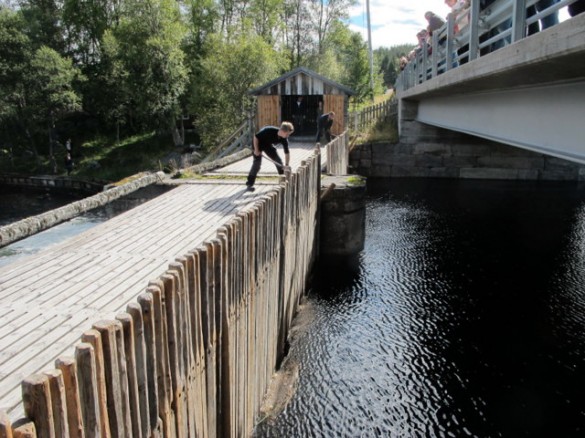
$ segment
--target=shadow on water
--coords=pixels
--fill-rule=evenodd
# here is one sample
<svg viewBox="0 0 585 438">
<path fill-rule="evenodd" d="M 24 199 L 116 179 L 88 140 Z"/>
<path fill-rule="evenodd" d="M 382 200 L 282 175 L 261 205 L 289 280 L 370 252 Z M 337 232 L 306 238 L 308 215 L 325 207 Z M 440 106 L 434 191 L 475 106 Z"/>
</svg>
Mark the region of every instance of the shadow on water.
<svg viewBox="0 0 585 438">
<path fill-rule="evenodd" d="M 319 260 L 315 268 L 314 275 L 312 279 L 312 286 L 309 294 L 326 299 L 334 300 L 345 291 L 351 291 L 360 280 L 361 260 L 360 253 L 354 256 L 344 257 L 330 257 L 324 260 Z"/>
</svg>

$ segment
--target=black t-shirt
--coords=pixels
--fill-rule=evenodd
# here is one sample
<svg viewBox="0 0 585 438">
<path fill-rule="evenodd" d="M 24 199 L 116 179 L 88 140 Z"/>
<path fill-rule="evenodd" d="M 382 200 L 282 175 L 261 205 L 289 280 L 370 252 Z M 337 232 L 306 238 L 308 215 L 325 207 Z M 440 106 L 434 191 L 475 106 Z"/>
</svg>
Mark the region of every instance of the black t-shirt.
<svg viewBox="0 0 585 438">
<path fill-rule="evenodd" d="M 282 144 L 285 155 L 289 153 L 288 140 L 285 138 L 279 137 L 278 134 L 279 128 L 272 126 L 266 126 L 256 133 L 255 136 L 258 140 L 258 143 L 260 150 L 265 150 L 264 149 L 276 144 Z"/>
<path fill-rule="evenodd" d="M 319 118 L 318 123 L 319 128 L 326 129 L 332 128 L 331 127 L 334 121 L 331 119 L 329 119 L 329 114 L 327 113 L 328 114 L 324 114 Z"/>
</svg>

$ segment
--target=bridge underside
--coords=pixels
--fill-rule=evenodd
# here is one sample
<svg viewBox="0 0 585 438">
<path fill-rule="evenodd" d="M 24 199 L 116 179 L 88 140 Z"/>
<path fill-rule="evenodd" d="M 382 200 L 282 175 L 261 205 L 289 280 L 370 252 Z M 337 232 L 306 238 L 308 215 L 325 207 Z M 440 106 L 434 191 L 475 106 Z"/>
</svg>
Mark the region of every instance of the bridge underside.
<svg viewBox="0 0 585 438">
<path fill-rule="evenodd" d="M 580 163 L 585 163 L 585 13 L 463 65 L 397 94 L 400 101 L 400 131 L 403 120 L 411 120 L 480 137 Z"/>
<path fill-rule="evenodd" d="M 417 121 L 511 145 L 581 163 L 585 163 L 585 81 L 560 84 L 550 84 L 534 87 L 444 96 L 425 99 L 418 102 Z"/>
</svg>

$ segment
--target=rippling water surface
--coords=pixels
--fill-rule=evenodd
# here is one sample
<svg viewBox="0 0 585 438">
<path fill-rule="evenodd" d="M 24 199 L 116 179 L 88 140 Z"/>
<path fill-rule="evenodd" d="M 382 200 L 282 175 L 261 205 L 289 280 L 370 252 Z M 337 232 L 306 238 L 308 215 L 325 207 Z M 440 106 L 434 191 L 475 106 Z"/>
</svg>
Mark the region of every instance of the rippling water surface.
<svg viewBox="0 0 585 438">
<path fill-rule="evenodd" d="M 340 278 L 340 269 L 322 270 L 320 277 L 309 294 L 309 306 L 315 313 L 315 319 L 291 348 L 290 358 L 300 364 L 299 390 L 281 415 L 258 426 L 255 437 L 585 437 L 585 188 L 575 184 L 421 180 L 402 180 L 369 183 L 366 240 L 357 275 Z"/>
</svg>

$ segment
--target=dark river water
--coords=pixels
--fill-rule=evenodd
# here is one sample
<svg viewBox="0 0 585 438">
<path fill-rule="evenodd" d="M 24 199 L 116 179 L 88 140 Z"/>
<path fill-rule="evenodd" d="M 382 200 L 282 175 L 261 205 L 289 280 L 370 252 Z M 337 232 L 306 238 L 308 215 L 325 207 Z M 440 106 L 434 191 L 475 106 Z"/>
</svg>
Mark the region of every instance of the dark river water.
<svg viewBox="0 0 585 438">
<path fill-rule="evenodd" d="M 340 268 L 322 269 L 306 300 L 315 318 L 290 348 L 289 358 L 300 365 L 298 389 L 287 407 L 276 419 L 261 422 L 254 437 L 585 437 L 585 187 L 574 183 L 534 183 L 397 179 L 369 184 L 365 249 L 360 256 L 358 274 L 343 276 Z"/>
</svg>

